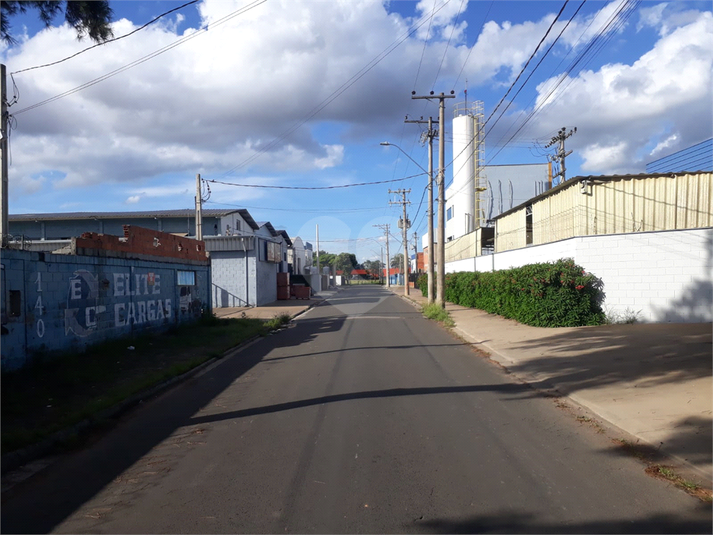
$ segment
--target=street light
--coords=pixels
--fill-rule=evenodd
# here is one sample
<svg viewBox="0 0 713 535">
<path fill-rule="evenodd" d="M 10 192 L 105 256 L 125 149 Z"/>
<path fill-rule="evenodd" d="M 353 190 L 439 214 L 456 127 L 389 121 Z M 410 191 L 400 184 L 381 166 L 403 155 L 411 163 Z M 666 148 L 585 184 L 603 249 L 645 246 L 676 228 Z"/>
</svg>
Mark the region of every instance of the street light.
<svg viewBox="0 0 713 535">
<path fill-rule="evenodd" d="M 407 153 L 399 146 L 395 144 L 391 143 L 387 141 L 384 141 L 379 144 L 382 146 L 393 146 L 397 148 L 399 150 L 406 156 L 416 165 L 423 171 L 424 171 L 428 176 L 429 172 L 417 162 Z"/>
<path fill-rule="evenodd" d="M 406 156 L 416 165 L 428 175 L 428 206 L 427 210 L 428 222 L 427 229 L 428 251 L 427 273 L 428 283 L 428 304 L 433 303 L 434 297 L 434 256 L 435 252 L 433 230 L 433 165 L 432 138 L 429 134 L 429 171 L 426 170 L 398 145 L 385 141 L 379 144 L 383 146 L 393 146 L 400 150 Z M 429 132 L 432 132 L 430 118 L 429 120 Z M 439 243 L 439 248 L 443 245 Z"/>
</svg>

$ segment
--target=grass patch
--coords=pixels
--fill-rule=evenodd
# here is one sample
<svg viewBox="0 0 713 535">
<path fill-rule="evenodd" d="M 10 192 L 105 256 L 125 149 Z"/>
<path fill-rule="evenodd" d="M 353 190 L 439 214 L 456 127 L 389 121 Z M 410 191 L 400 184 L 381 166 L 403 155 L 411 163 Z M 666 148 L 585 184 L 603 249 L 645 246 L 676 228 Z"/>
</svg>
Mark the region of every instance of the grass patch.
<svg viewBox="0 0 713 535">
<path fill-rule="evenodd" d="M 430 304 L 426 304 L 422 306 L 422 312 L 425 317 L 442 323 L 446 326 L 450 328 L 455 326 L 454 322 L 445 308 L 441 308 L 437 303 L 432 303 Z"/>
<path fill-rule="evenodd" d="M 219 318 L 208 316 L 194 324 L 173 329 L 166 332 L 112 340 L 91 347 L 85 352 L 70 352 L 53 357 L 37 358 L 33 363 L 18 371 L 4 373 L 2 377 L 2 425 L 1 442 L 3 454 L 34 444 L 61 430 L 87 419 L 96 419 L 101 412 L 140 392 L 186 372 L 255 336 L 262 335 L 289 322 L 289 316 L 279 316 L 268 321 L 250 318 Z"/>
<path fill-rule="evenodd" d="M 685 479 L 677 474 L 673 468 L 663 465 L 653 464 L 647 467 L 646 472 L 650 475 L 657 478 L 666 480 L 690 494 L 697 497 L 705 502 L 709 502 L 713 501 L 713 493 L 708 489 L 702 487 L 694 482 Z"/>
<path fill-rule="evenodd" d="M 268 330 L 277 330 L 281 328 L 285 325 L 290 322 L 291 318 L 289 314 L 284 313 L 275 316 L 271 319 L 266 321 L 265 325 Z"/>
</svg>

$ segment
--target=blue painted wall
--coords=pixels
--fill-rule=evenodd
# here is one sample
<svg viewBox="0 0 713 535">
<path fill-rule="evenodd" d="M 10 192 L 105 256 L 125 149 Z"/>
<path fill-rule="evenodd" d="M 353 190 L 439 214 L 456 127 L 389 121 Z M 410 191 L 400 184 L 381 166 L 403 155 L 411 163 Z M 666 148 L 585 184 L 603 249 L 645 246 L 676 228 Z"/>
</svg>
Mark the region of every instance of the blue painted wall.
<svg viewBox="0 0 713 535">
<path fill-rule="evenodd" d="M 170 262 L 99 257 L 60 255 L 5 249 L 2 253 L 2 341 L 1 362 L 3 370 L 18 369 L 30 362 L 34 355 L 84 349 L 88 346 L 101 341 L 151 330 L 162 330 L 177 324 L 196 320 L 204 309 L 210 309 L 210 267 L 198 262 Z M 188 277 L 193 284 L 179 285 L 179 272 L 193 272 Z"/>
</svg>

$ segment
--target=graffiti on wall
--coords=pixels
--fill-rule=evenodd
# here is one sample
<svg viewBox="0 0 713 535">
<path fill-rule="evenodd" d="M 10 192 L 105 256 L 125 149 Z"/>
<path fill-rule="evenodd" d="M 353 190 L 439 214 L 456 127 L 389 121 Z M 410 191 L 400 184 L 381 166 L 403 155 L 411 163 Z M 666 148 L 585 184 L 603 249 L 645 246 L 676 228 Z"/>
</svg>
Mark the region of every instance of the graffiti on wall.
<svg viewBox="0 0 713 535">
<path fill-rule="evenodd" d="M 113 273 L 112 281 L 106 280 L 100 281 L 114 299 L 113 307 L 108 308 L 104 305 L 99 304 L 99 281 L 97 276 L 86 270 L 76 270 L 69 280 L 67 307 L 65 311 L 65 334 L 73 333 L 78 336 L 86 337 L 99 328 L 100 320 L 104 320 L 116 327 L 144 324 L 172 319 L 172 300 L 168 298 L 161 298 L 161 281 L 160 274 L 150 272 L 133 275 L 129 272 Z M 38 336 L 42 337 L 44 333 L 44 324 L 38 319 Z M 41 315 L 42 306 L 40 293 L 37 304 Z M 38 272 L 37 283 L 41 293 L 41 278 Z M 107 313 L 113 313 L 113 319 L 106 316 Z"/>
<path fill-rule="evenodd" d="M 65 335 L 71 332 L 82 337 L 87 336 L 97 329 L 97 322 L 98 316 L 106 311 L 106 306 L 96 304 L 99 296 L 97 277 L 87 270 L 79 270 L 74 272 L 69 281 L 69 285 L 67 301 L 67 307 L 65 311 Z"/>
<path fill-rule="evenodd" d="M 151 322 L 172 318 L 172 304 L 171 299 L 150 298 L 143 300 L 129 300 L 125 302 L 119 302 L 114 305 L 114 326 L 119 327 L 134 324 L 140 325 Z M 131 273 L 114 273 L 114 297 L 151 296 L 161 294 L 160 281 L 160 274 L 150 273 L 134 274 L 135 288 L 131 288 Z"/>
</svg>

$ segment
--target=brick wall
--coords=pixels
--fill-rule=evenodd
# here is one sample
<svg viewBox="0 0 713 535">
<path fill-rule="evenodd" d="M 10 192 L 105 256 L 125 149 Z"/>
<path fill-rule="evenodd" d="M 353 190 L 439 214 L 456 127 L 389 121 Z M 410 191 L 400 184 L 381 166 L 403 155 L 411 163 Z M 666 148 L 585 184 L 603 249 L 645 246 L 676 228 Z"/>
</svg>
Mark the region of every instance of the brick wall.
<svg viewBox="0 0 713 535">
<path fill-rule="evenodd" d="M 204 242 L 167 233 L 135 226 L 123 225 L 124 237 L 90 232 L 83 233 L 79 238 L 73 238 L 73 250 L 79 254 L 92 254 L 91 251 L 99 250 L 123 252 L 129 255 L 133 254 L 175 258 L 188 260 L 208 262 Z"/>
</svg>

